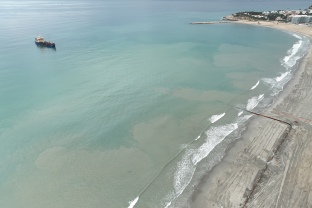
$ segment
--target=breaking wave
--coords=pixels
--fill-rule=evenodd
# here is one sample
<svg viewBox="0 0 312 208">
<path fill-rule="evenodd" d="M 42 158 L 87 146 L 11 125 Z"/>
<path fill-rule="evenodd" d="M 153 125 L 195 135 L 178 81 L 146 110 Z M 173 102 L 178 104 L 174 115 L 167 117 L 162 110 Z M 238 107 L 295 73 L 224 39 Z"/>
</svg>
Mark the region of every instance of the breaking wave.
<svg viewBox="0 0 312 208">
<path fill-rule="evenodd" d="M 274 79 L 278 82 L 284 79 L 290 72 L 286 71 L 288 72 L 283 73 L 279 76 Z"/>
<path fill-rule="evenodd" d="M 180 196 L 187 186 L 188 186 L 192 179 L 196 169 L 196 165 L 208 155 L 215 147 L 217 145 L 227 136 L 232 132 L 238 128 L 238 123 L 231 123 L 223 126 L 213 127 L 205 132 L 206 136 L 205 142 L 197 149 L 192 149 L 194 148 L 187 149 L 181 159 L 177 164 L 177 168 L 174 174 L 174 192 L 172 192 L 166 197 L 168 201 L 166 203 L 165 207 L 169 207 L 172 203 L 173 200 Z"/>
<path fill-rule="evenodd" d="M 243 111 L 239 111 L 241 112 L 238 112 L 238 116 L 242 115 L 243 113 Z"/>
<path fill-rule="evenodd" d="M 252 86 L 250 90 L 253 90 L 254 89 L 259 85 L 260 81 L 258 79 L 258 81 L 253 87 Z"/>
<path fill-rule="evenodd" d="M 284 85 L 290 80 L 292 76 L 290 72 L 288 71 L 281 74 L 281 75 L 275 78 L 264 78 L 261 80 L 271 88 L 271 96 L 276 96 L 279 92 L 283 90 Z"/>
<path fill-rule="evenodd" d="M 294 67 L 299 59 L 301 59 L 307 52 L 310 45 L 310 40 L 304 36 L 300 36 L 296 34 L 291 34 L 299 40 L 294 44 L 292 48 L 287 51 L 288 55 L 284 57 L 282 61 L 282 65 L 286 68 L 286 71 L 275 78 L 263 78 L 262 81 L 271 88 L 271 92 L 270 95 L 272 96 L 276 96 L 280 92 L 282 91 L 284 86 L 292 77 L 292 69 L 296 69 Z"/>
<path fill-rule="evenodd" d="M 300 35 L 293 34 L 292 35 L 300 40 L 302 40 L 302 37 L 298 36 Z"/>
<path fill-rule="evenodd" d="M 221 113 L 223 114 L 214 115 L 210 117 L 209 121 L 212 123 L 214 123 L 220 119 L 225 115 L 225 113 Z"/>
<path fill-rule="evenodd" d="M 175 189 L 169 193 L 165 198 L 166 202 L 164 207 L 167 208 L 171 206 L 173 201 L 183 193 L 183 192 L 190 183 L 193 177 L 198 163 L 208 156 L 213 149 L 220 143 L 230 134 L 237 129 L 239 125 L 249 119 L 253 115 L 248 115 L 237 118 L 235 122 L 229 124 L 213 127 L 205 131 L 206 139 L 204 143 L 200 147 L 196 149 L 192 148 L 186 149 L 181 159 L 177 164 L 176 170 L 174 174 L 174 180 L 173 184 Z"/>
<path fill-rule="evenodd" d="M 261 80 L 272 88 L 276 87 L 280 84 L 277 83 L 282 82 L 283 82 L 283 85 L 286 80 L 286 82 L 291 78 L 289 78 L 291 74 L 290 73 L 289 71 L 282 73 L 281 75 L 275 78 L 264 78 Z M 288 78 L 287 80 L 284 78 Z"/>
<path fill-rule="evenodd" d="M 293 46 L 288 52 L 289 55 L 285 56 L 283 60 L 285 65 L 289 67 L 293 67 L 296 63 L 296 61 L 300 58 L 302 58 L 297 56 L 296 55 L 299 49 L 303 42 L 304 41 L 300 40 L 298 42 L 293 45 Z"/>
<path fill-rule="evenodd" d="M 282 62 L 282 64 L 287 70 L 293 67 L 297 62 L 297 61 L 305 55 L 310 42 L 306 37 L 302 37 L 296 34 L 291 34 L 298 39 L 299 39 L 292 47 L 292 48 L 288 50 L 287 54 L 284 58 Z"/>
<path fill-rule="evenodd" d="M 213 127 L 205 132 L 205 133 L 207 137 L 206 142 L 201 146 L 197 150 L 192 156 L 191 161 L 192 159 L 192 164 L 197 165 L 198 161 L 199 162 L 209 154 L 214 147 L 218 144 L 227 136 L 236 129 L 238 128 L 238 123 L 233 123 L 229 124 L 217 127 Z"/>
<path fill-rule="evenodd" d="M 134 199 L 135 200 L 129 201 L 129 205 L 128 208 L 133 208 L 138 201 L 139 200 L 139 196 Z"/>
<path fill-rule="evenodd" d="M 263 98 L 264 96 L 264 94 L 261 94 L 261 95 L 250 98 L 247 103 L 246 109 L 250 111 L 251 110 L 255 108 Z"/>
</svg>

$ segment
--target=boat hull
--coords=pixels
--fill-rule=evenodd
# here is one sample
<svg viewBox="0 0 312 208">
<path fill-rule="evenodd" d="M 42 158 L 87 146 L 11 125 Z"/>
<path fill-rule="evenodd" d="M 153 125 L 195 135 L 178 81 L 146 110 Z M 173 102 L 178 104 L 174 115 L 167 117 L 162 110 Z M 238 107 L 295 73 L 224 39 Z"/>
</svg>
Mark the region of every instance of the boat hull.
<svg viewBox="0 0 312 208">
<path fill-rule="evenodd" d="M 55 44 L 54 43 L 46 42 L 36 42 L 34 43 L 38 46 L 50 48 L 55 48 Z"/>
</svg>

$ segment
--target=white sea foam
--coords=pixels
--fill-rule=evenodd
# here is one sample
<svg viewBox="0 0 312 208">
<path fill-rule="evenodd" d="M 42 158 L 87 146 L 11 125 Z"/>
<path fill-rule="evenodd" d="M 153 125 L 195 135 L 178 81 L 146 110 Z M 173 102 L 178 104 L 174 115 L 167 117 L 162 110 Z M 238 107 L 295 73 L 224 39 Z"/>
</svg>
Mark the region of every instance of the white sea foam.
<svg viewBox="0 0 312 208">
<path fill-rule="evenodd" d="M 169 192 L 166 196 L 164 200 L 161 204 L 160 206 L 166 208 L 170 207 L 170 206 L 175 198 L 176 198 L 176 194 L 175 194 L 174 190 L 173 190 Z"/>
<path fill-rule="evenodd" d="M 272 96 L 276 96 L 279 92 L 283 90 L 283 86 L 291 79 L 291 73 L 288 71 L 273 79 L 271 78 L 266 78 L 262 79 L 263 82 L 271 87 L 271 91 L 270 95 Z"/>
<path fill-rule="evenodd" d="M 285 78 L 290 72 L 286 71 L 288 72 L 283 73 L 279 76 L 274 79 L 278 82 L 279 82 Z"/>
<path fill-rule="evenodd" d="M 244 123 L 246 121 L 251 117 L 253 116 L 249 114 L 250 115 L 245 115 L 236 119 L 236 122 L 240 124 L 240 123 Z"/>
<path fill-rule="evenodd" d="M 166 208 L 168 208 L 171 204 L 173 202 L 168 202 L 165 207 Z"/>
<path fill-rule="evenodd" d="M 298 36 L 300 35 L 292 34 L 293 36 L 301 40 L 302 40 L 302 37 Z"/>
<path fill-rule="evenodd" d="M 139 196 L 134 199 L 135 200 L 129 201 L 129 205 L 128 208 L 133 208 L 138 201 L 139 200 Z"/>
<path fill-rule="evenodd" d="M 196 169 L 197 164 L 209 155 L 212 150 L 227 137 L 227 136 L 238 128 L 239 124 L 243 123 L 249 119 L 253 115 L 246 115 L 237 118 L 233 123 L 215 127 L 213 127 L 206 131 L 205 133 L 207 137 L 205 142 L 197 149 L 192 149 L 194 148 L 187 149 L 181 159 L 177 164 L 177 168 L 174 175 L 174 191 L 169 192 L 165 198 L 164 208 L 169 208 L 173 201 L 181 195 L 185 189 L 190 183 L 192 179 Z"/>
<path fill-rule="evenodd" d="M 220 119 L 226 114 L 224 113 L 220 114 L 211 116 L 212 117 L 208 120 L 212 123 L 214 123 Z"/>
<path fill-rule="evenodd" d="M 241 112 L 238 112 L 238 116 L 242 115 L 243 113 L 243 111 L 239 111 Z"/>
<path fill-rule="evenodd" d="M 165 208 L 169 207 L 174 199 L 180 196 L 184 190 L 188 185 L 191 181 L 195 172 L 197 164 L 203 159 L 208 156 L 210 152 L 214 149 L 216 145 L 223 141 L 223 139 L 236 129 L 238 128 L 238 123 L 231 123 L 223 126 L 213 127 L 205 132 L 207 137 L 205 142 L 197 149 L 187 149 L 184 154 L 182 158 L 177 165 L 177 169 L 174 175 L 174 193 L 170 193 L 167 197 Z"/>
<path fill-rule="evenodd" d="M 254 89 L 259 85 L 260 81 L 258 79 L 258 82 L 249 90 L 253 90 Z"/>
<path fill-rule="evenodd" d="M 293 67 L 296 63 L 297 60 L 303 56 L 300 56 L 296 55 L 298 52 L 300 47 L 302 46 L 303 42 L 304 41 L 300 40 L 294 44 L 292 48 L 288 51 L 288 55 L 284 57 L 283 62 L 284 65 L 286 65 L 286 67 Z"/>
<path fill-rule="evenodd" d="M 263 78 L 262 80 L 264 84 L 266 84 L 271 87 L 271 91 L 270 95 L 272 96 L 276 96 L 279 92 L 283 90 L 283 86 L 291 79 L 291 69 L 295 66 L 297 61 L 305 55 L 310 44 L 310 40 L 303 36 L 302 37 L 295 34 L 291 34 L 295 37 L 299 39 L 288 52 L 288 55 L 284 57 L 282 65 L 286 68 L 286 71 L 275 78 Z"/>
<path fill-rule="evenodd" d="M 216 145 L 220 143 L 224 138 L 236 129 L 238 128 L 238 124 L 236 123 L 233 123 L 217 127 L 213 127 L 207 131 L 205 132 L 207 136 L 206 142 L 202 145 L 199 148 L 192 156 L 192 163 L 195 165 L 208 155 Z"/>
<path fill-rule="evenodd" d="M 276 83 L 276 79 L 270 78 L 263 78 L 262 80 L 264 83 L 272 88 L 274 87 Z"/>
<path fill-rule="evenodd" d="M 190 149 L 186 151 L 181 160 L 178 164 L 177 167 L 177 169 L 174 175 L 174 184 L 175 194 L 175 198 L 179 196 L 190 182 L 192 178 L 195 171 L 196 167 L 193 163 L 191 159 L 193 154 L 197 151 L 193 149 Z"/>
<path fill-rule="evenodd" d="M 255 108 L 263 98 L 264 94 L 259 95 L 257 98 L 256 96 L 251 98 L 248 100 L 246 108 L 247 110 L 251 110 Z"/>
<path fill-rule="evenodd" d="M 278 87 L 279 87 L 280 83 L 279 85 L 279 82 L 283 82 L 283 83 L 280 84 L 284 85 L 284 82 L 285 78 L 289 76 L 288 75 L 291 73 L 288 71 L 281 74 L 281 75 L 273 79 L 271 78 L 263 78 L 262 81 L 266 84 L 268 84 L 271 88 Z"/>
</svg>

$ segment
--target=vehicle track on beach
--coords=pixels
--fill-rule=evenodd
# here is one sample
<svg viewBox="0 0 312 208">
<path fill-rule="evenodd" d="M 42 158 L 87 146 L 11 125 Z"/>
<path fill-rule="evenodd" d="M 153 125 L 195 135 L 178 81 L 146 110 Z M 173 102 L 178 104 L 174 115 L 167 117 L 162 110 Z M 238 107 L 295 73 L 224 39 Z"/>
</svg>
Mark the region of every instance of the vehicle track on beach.
<svg viewBox="0 0 312 208">
<path fill-rule="evenodd" d="M 312 119 L 311 113 L 312 99 L 312 60 L 307 60 L 306 69 L 302 74 L 299 82 L 292 91 L 272 112 L 281 115 L 285 118 L 296 121 L 290 134 L 286 142 L 276 156 L 266 172 L 264 173 L 266 180 L 262 180 L 259 184 L 258 191 L 253 197 L 247 205 L 249 207 L 312 207 L 312 194 L 311 190 L 312 184 L 312 178 L 310 173 L 312 172 Z"/>
</svg>

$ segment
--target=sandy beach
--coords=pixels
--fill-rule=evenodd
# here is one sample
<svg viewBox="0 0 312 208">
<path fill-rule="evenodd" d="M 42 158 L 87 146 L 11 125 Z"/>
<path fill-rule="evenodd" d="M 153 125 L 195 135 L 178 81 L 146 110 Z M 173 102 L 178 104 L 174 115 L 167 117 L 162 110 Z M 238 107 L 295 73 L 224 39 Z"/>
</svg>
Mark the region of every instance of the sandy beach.
<svg viewBox="0 0 312 208">
<path fill-rule="evenodd" d="M 258 116 L 254 116 L 247 128 L 243 133 L 241 138 L 236 141 L 232 146 L 228 148 L 226 155 L 219 164 L 214 167 L 202 180 L 191 200 L 191 207 L 199 208 L 210 207 L 221 207 L 225 208 L 234 207 L 312 207 L 312 139 L 312 113 L 311 109 L 312 103 L 312 50 L 311 46 L 308 52 L 301 62 L 300 66 L 294 77 L 284 88 L 277 99 L 269 108 L 265 110 L 262 114 L 281 120 L 286 122 L 281 122 L 267 118 Z M 312 28 L 307 26 L 281 23 L 271 22 L 259 22 L 240 21 L 231 24 L 249 24 L 279 29 L 301 34 L 306 36 L 312 38 Z"/>
</svg>

